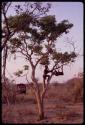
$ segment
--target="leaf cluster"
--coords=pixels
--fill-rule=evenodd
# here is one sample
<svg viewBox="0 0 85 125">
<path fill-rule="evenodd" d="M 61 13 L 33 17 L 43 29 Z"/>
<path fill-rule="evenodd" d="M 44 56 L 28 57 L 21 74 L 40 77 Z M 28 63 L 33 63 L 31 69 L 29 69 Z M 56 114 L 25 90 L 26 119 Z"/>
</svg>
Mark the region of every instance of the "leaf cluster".
<svg viewBox="0 0 85 125">
<path fill-rule="evenodd" d="M 16 52 L 17 48 L 21 46 L 22 44 L 20 40 L 21 39 L 19 39 L 15 37 L 16 38 L 12 38 L 8 41 L 10 41 L 10 43 L 9 47 L 10 51 L 12 54 Z"/>
<path fill-rule="evenodd" d="M 45 57 L 41 59 L 40 64 L 43 65 L 49 65 L 49 57 L 47 56 L 43 56 Z"/>
<path fill-rule="evenodd" d="M 56 20 L 55 16 L 53 16 L 51 15 L 42 17 L 39 19 L 34 18 L 33 16 L 26 13 L 22 13 L 21 15 L 12 16 L 8 18 L 8 21 L 9 27 L 15 30 L 17 31 L 15 32 L 17 32 L 21 31 L 26 32 L 31 34 L 31 37 L 33 41 L 39 42 L 43 40 L 48 39 L 48 35 L 50 34 L 50 40 L 55 40 L 61 35 L 64 33 L 68 33 L 69 31 L 67 30 L 73 27 L 73 24 L 69 23 L 69 21 L 68 20 L 64 20 L 59 23 L 56 22 Z M 31 24 L 31 28 L 30 26 Z"/>
<path fill-rule="evenodd" d="M 28 70 L 29 68 L 29 66 L 27 65 L 22 66 L 24 67 L 24 70 Z"/>
<path fill-rule="evenodd" d="M 46 31 L 46 33 L 48 33 L 55 30 L 55 28 L 56 24 L 55 26 L 56 19 L 55 21 L 55 16 L 49 16 L 51 15 L 43 17 L 39 20 L 39 24 L 42 30 Z"/>
<path fill-rule="evenodd" d="M 27 71 L 29 70 L 29 66 L 28 65 L 24 65 L 22 70 L 18 70 L 18 71 L 14 73 L 14 75 L 20 77 L 24 72 L 24 71 L 28 70 Z"/>
<path fill-rule="evenodd" d="M 12 45 L 17 48 L 20 46 L 21 46 L 22 43 L 21 43 L 20 39 L 19 39 L 15 37 L 16 38 L 11 38 L 10 41 L 11 45 Z"/>
<path fill-rule="evenodd" d="M 42 54 L 42 48 L 44 48 L 40 45 L 35 45 L 33 48 L 34 53 L 38 54 Z"/>
<path fill-rule="evenodd" d="M 69 54 L 68 52 L 63 53 L 57 52 L 56 53 L 55 44 L 53 48 L 52 46 L 56 39 L 60 37 L 63 33 L 66 33 L 66 35 L 73 26 L 74 25 L 67 20 L 64 20 L 59 23 L 58 24 L 54 15 L 43 16 L 39 18 L 34 18 L 36 17 L 32 14 L 26 13 L 24 12 L 18 15 L 12 16 L 8 18 L 8 22 L 9 26 L 12 30 L 16 30 L 16 32 L 23 32 L 27 35 L 25 37 L 23 34 L 23 36 L 16 38 L 14 38 L 10 39 L 11 46 L 13 54 L 15 51 L 16 53 L 16 48 L 23 46 L 24 42 L 21 41 L 24 39 L 26 40 L 25 46 L 27 51 L 31 50 L 32 53 L 36 55 L 40 55 L 44 54 L 42 52 L 43 47 L 41 43 L 44 41 L 48 41 L 47 42 L 51 41 L 51 46 L 47 45 L 46 47 L 48 53 L 48 57 L 46 54 L 45 56 L 40 62 L 40 64 L 45 65 L 45 64 L 49 64 L 49 54 L 52 55 L 52 59 L 55 61 L 59 61 L 63 63 L 65 62 L 74 61 L 76 54 L 73 52 Z M 28 33 L 29 34 L 30 32 L 31 36 L 29 37 Z M 39 8 L 37 4 L 37 6 L 39 10 L 40 6 L 39 4 Z M 27 68 L 26 66 L 25 68 Z M 28 42 L 29 41 L 31 42 Z"/>
<path fill-rule="evenodd" d="M 30 27 L 29 26 L 32 21 L 33 17 L 25 13 L 20 14 L 22 15 L 11 16 L 8 18 L 8 22 L 10 29 L 15 30 L 17 32 L 21 31 L 28 32 L 30 31 Z"/>
<path fill-rule="evenodd" d="M 24 71 L 20 70 L 16 72 L 15 71 L 14 75 L 20 77 L 23 72 Z"/>
<path fill-rule="evenodd" d="M 77 54 L 75 52 L 71 52 L 70 54 L 67 52 L 63 53 L 59 52 L 54 52 L 53 55 L 53 57 L 52 57 L 55 62 L 57 61 L 58 63 L 58 61 L 62 63 L 69 62 L 74 62 L 76 57 L 77 57 Z"/>
</svg>

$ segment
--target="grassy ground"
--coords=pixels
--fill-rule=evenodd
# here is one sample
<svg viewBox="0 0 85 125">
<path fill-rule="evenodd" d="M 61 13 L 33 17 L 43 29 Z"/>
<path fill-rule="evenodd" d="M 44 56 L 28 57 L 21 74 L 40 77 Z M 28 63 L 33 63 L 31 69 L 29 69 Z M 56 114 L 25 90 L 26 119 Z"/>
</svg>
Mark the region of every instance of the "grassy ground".
<svg viewBox="0 0 85 125">
<path fill-rule="evenodd" d="M 72 124 L 77 123 L 75 124 L 82 123 L 83 121 L 83 109 L 82 90 L 83 92 L 82 85 L 83 81 L 82 80 L 78 81 L 73 79 L 74 80 L 69 81 L 68 80 L 69 84 L 68 83 L 60 85 L 59 84 L 51 85 L 50 85 L 45 97 L 44 101 L 44 105 L 45 117 L 47 117 L 43 120 L 39 121 L 38 120 L 37 106 L 36 101 L 33 95 L 33 94 L 29 88 L 27 88 L 27 92 L 26 95 L 22 94 L 18 94 L 16 97 L 16 101 L 14 105 L 14 103 L 12 103 L 8 105 L 5 103 L 2 104 L 2 122 L 5 123 L 44 123 L 62 123 L 66 124 L 70 123 Z M 77 96 L 78 98 L 75 97 Z"/>
</svg>

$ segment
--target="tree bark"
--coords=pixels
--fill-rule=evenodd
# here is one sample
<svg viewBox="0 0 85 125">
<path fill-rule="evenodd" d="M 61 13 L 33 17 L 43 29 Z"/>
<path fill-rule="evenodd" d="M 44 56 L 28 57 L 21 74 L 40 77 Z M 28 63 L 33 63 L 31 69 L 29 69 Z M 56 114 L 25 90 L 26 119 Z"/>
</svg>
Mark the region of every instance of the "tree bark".
<svg viewBox="0 0 85 125">
<path fill-rule="evenodd" d="M 3 51 L 3 82 L 5 83 L 6 82 L 5 79 L 5 74 L 6 66 L 7 54 L 7 47 L 6 45 Z"/>
<path fill-rule="evenodd" d="M 41 93 L 37 94 L 36 99 L 37 99 L 37 103 L 39 116 L 39 120 L 43 120 L 44 118 L 44 106 L 43 99 L 40 95 L 40 94 Z"/>
<path fill-rule="evenodd" d="M 32 66 L 32 80 L 35 85 L 34 84 L 35 88 L 35 93 L 37 104 L 38 109 L 39 119 L 40 120 L 44 119 L 44 108 L 43 104 L 44 106 L 42 95 L 41 97 L 41 93 L 39 87 L 39 86 L 35 77 L 35 67 Z"/>
<path fill-rule="evenodd" d="M 3 61 L 2 66 L 3 64 L 3 72 L 2 70 L 3 79 L 2 77 L 3 81 L 2 83 L 4 84 L 1 86 L 4 86 L 5 90 L 2 91 L 7 91 L 6 96 L 5 96 L 7 104 L 9 105 L 9 92 L 8 88 L 6 84 L 7 82 L 5 73 L 6 67 L 7 56 L 7 52 L 8 50 L 7 45 L 6 45 L 3 50 Z"/>
</svg>

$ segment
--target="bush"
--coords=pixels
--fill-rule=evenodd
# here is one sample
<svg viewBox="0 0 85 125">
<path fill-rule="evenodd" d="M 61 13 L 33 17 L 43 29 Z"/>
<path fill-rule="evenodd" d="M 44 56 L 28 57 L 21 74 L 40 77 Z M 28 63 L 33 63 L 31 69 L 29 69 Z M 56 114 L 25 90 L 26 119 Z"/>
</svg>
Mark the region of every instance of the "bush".
<svg viewBox="0 0 85 125">
<path fill-rule="evenodd" d="M 3 82 L 2 87 L 2 103 L 15 103 L 16 99 L 16 90 L 15 85 L 12 85 L 8 83 L 9 84 L 4 84 Z"/>
<path fill-rule="evenodd" d="M 67 91 L 67 99 L 70 101 L 76 102 L 80 102 L 83 101 L 83 79 L 79 78 L 75 78 L 70 80 L 66 83 L 68 84 Z"/>
</svg>

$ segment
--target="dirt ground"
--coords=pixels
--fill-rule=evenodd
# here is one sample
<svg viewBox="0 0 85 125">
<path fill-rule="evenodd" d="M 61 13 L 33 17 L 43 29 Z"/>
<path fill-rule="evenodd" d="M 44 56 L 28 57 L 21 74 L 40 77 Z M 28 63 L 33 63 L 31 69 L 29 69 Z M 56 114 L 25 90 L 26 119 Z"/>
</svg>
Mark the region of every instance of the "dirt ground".
<svg viewBox="0 0 85 125">
<path fill-rule="evenodd" d="M 76 101 L 76 102 L 71 99 L 71 100 L 68 98 L 73 98 L 72 96 L 68 96 L 71 91 L 69 93 L 68 88 L 68 86 L 62 85 L 58 85 L 56 86 L 50 86 L 45 97 L 44 102 L 45 119 L 40 121 L 38 120 L 37 105 L 35 100 L 31 92 L 29 91 L 25 94 L 27 95 L 21 94 L 17 95 L 17 99 L 15 103 L 16 104 L 12 104 L 6 105 L 8 104 L 2 104 L 2 122 L 5 123 L 38 123 L 48 124 L 49 123 L 55 123 L 72 124 L 78 124 L 83 123 L 83 101 Z M 68 90 L 68 94 L 66 96 L 66 94 Z"/>
<path fill-rule="evenodd" d="M 54 103 L 50 104 L 51 103 L 46 104 L 45 109 L 45 114 L 46 118 L 44 120 L 38 121 L 38 117 L 37 110 L 36 106 L 34 104 L 24 103 L 20 104 L 15 104 L 17 105 L 11 104 L 13 105 L 8 106 L 4 104 L 2 108 L 3 108 L 2 117 L 2 122 L 5 123 L 82 123 L 83 121 L 83 105 L 82 103 L 72 104 L 66 104 L 62 103 L 62 105 L 58 105 L 57 107 L 57 102 L 55 105 Z"/>
</svg>

